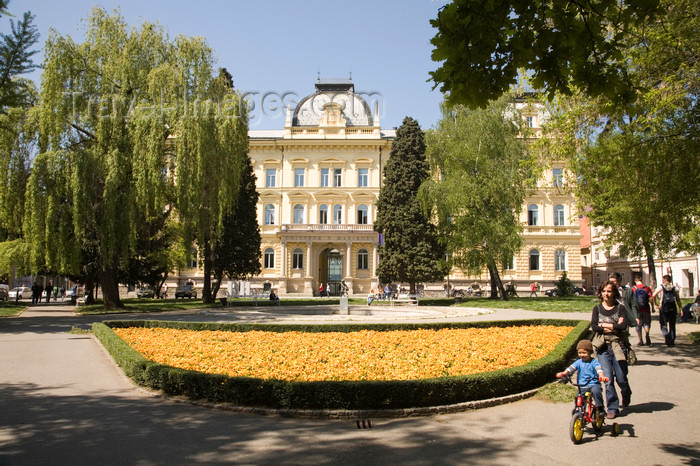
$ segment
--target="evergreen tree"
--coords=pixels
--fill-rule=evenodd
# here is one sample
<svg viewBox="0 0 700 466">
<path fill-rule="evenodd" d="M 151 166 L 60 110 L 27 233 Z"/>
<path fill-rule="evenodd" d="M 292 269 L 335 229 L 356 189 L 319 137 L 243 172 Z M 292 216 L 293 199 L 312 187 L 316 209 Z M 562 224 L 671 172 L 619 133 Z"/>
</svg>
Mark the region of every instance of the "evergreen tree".
<svg viewBox="0 0 700 466">
<path fill-rule="evenodd" d="M 384 170 L 384 180 L 377 204 L 377 217 L 373 228 L 383 236 L 383 243 L 379 248 L 380 261 L 377 266 L 377 274 L 380 281 L 385 283 L 396 282 L 410 284 L 410 292 L 415 294 L 417 282 L 442 281 L 447 273 L 444 249 L 437 239 L 435 226 L 429 221 L 429 214 L 423 211 L 417 199 L 417 194 L 421 184 L 429 177 L 428 166 L 425 156 L 424 134 L 417 122 L 407 116 L 397 131 L 387 163 Z"/>
<path fill-rule="evenodd" d="M 256 179 L 251 160 L 247 156 L 241 176 L 239 193 L 232 209 L 224 218 L 223 232 L 215 247 L 214 256 L 214 273 L 218 286 L 222 283 L 224 277 L 235 280 L 243 279 L 261 272 L 260 260 L 261 256 L 261 239 L 257 216 L 257 204 L 259 195 L 256 189 Z"/>
<path fill-rule="evenodd" d="M 38 67 L 32 61 L 32 56 L 38 52 L 32 49 L 39 39 L 38 29 L 33 23 L 34 16 L 29 12 L 25 12 L 19 21 L 10 20 L 11 34 L 0 33 L 0 113 L 5 113 L 10 107 L 28 107 L 33 100 L 34 95 L 33 84 L 28 80 L 21 78 L 21 75 L 31 72 Z M 6 10 L 9 0 L 0 0 L 0 15 L 8 14 Z"/>
</svg>

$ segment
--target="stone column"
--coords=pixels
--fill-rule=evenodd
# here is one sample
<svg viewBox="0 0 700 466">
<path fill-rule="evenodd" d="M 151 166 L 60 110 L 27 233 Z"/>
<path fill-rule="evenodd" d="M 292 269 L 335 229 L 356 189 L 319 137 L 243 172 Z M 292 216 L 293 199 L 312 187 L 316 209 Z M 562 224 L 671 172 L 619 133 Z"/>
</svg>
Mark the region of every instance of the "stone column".
<svg viewBox="0 0 700 466">
<path fill-rule="evenodd" d="M 354 294 L 354 289 L 352 271 L 352 242 L 348 241 L 346 245 L 344 268 L 344 280 L 348 288 L 348 294 Z"/>
<path fill-rule="evenodd" d="M 281 263 L 282 268 L 278 285 L 278 294 L 286 294 L 287 292 L 287 256 L 287 245 L 286 241 L 281 241 L 281 256 L 282 254 Z"/>
<path fill-rule="evenodd" d="M 377 268 L 377 266 L 379 258 L 378 251 L 378 243 L 374 242 L 376 243 L 373 243 L 372 264 L 371 269 L 371 280 L 372 282 L 376 282 L 378 287 Z"/>
<path fill-rule="evenodd" d="M 312 271 L 314 270 L 313 267 L 315 267 L 316 261 L 312 259 L 312 242 L 308 241 L 306 244 L 306 256 L 305 273 L 305 277 L 304 294 L 313 294 L 314 290 L 313 276 Z"/>
</svg>

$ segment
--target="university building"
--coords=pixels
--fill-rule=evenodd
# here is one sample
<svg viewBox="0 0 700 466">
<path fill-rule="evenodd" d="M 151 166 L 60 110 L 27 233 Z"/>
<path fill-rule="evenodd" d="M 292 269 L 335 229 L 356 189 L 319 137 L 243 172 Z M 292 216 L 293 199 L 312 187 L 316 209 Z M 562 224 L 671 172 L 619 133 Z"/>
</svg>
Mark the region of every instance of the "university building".
<svg viewBox="0 0 700 466">
<path fill-rule="evenodd" d="M 363 97 L 355 93 L 352 81 L 317 81 L 314 92 L 302 99 L 294 109 L 288 109 L 283 130 L 249 130 L 249 152 L 257 179 L 257 189 L 260 195 L 257 210 L 261 234 L 262 274 L 250 279 L 249 286 L 254 290 L 275 289 L 279 295 L 317 295 L 321 283 L 330 285 L 331 295 L 339 294 L 342 280 L 348 286 L 350 294 L 367 294 L 371 288 L 377 289 L 378 235 L 373 229 L 377 203 L 383 180 L 383 171 L 389 156 L 396 129 L 382 129 L 376 108 L 372 110 Z M 519 254 L 502 272 L 503 283 L 513 281 L 522 293 L 535 281 L 549 289 L 565 270 L 572 281 L 581 284 L 580 235 L 573 196 L 568 188 L 570 179 L 561 163 L 549 167 L 521 211 L 525 243 Z M 468 276 L 455 269 L 442 283 L 425 284 L 425 289 L 440 293 L 447 284 L 463 290 L 476 281 L 483 289 L 490 282 L 487 270 L 477 276 Z M 538 107 L 519 100 L 518 105 L 535 137 L 541 135 L 541 124 L 546 116 Z M 181 273 L 201 284 L 201 271 L 192 269 Z"/>
<path fill-rule="evenodd" d="M 293 110 L 288 109 L 284 129 L 249 131 L 250 154 L 258 182 L 259 201 L 258 213 L 262 242 L 262 274 L 250 280 L 255 288 L 263 288 L 265 284 L 283 294 L 310 295 L 317 292 L 321 283 L 330 285 L 331 294 L 338 294 L 343 279 L 352 294 L 366 294 L 376 283 L 378 235 L 373 229 L 377 202 L 383 178 L 383 169 L 388 159 L 395 130 L 382 130 L 376 108 L 373 114 L 366 101 L 354 91 L 354 84 L 349 81 L 318 81 L 314 93 L 303 98 Z"/>
</svg>

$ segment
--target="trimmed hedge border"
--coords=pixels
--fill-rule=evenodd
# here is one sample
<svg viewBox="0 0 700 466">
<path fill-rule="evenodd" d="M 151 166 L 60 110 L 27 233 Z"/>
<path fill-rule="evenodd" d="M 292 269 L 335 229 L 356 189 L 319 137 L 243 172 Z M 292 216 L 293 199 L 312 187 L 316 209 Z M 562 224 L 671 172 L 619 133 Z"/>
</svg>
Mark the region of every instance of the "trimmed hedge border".
<svg viewBox="0 0 700 466">
<path fill-rule="evenodd" d="M 395 412 L 396 416 L 417 415 L 427 409 L 429 415 L 451 405 L 464 406 L 461 410 L 472 409 L 475 401 L 507 398 L 536 389 L 551 381 L 554 374 L 567 365 L 575 354 L 575 343 L 588 333 L 589 321 L 540 319 L 488 322 L 409 324 L 348 324 L 326 325 L 251 324 L 211 323 L 161 321 L 110 321 L 93 324 L 93 332 L 117 363 L 134 382 L 148 388 L 161 391 L 168 396 L 181 396 L 207 406 L 231 405 L 241 407 L 241 411 L 269 413 L 270 408 L 281 414 L 293 415 L 301 410 L 310 410 L 321 417 L 330 417 L 326 411 L 368 413 L 376 417 L 379 412 Z M 122 340 L 112 329 L 130 327 L 154 327 L 199 330 L 220 330 L 238 332 L 254 330 L 278 332 L 294 331 L 315 332 L 350 332 L 364 329 L 377 331 L 455 328 L 480 328 L 534 325 L 573 325 L 574 329 L 546 356 L 519 367 L 464 376 L 404 381 L 341 381 L 295 382 L 209 374 L 175 368 L 148 360 Z"/>
</svg>

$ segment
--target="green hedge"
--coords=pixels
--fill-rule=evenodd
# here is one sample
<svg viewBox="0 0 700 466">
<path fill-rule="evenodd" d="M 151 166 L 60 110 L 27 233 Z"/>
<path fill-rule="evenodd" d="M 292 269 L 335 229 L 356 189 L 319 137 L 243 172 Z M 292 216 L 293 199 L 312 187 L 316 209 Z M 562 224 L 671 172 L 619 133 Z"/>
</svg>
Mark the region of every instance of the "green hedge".
<svg viewBox="0 0 700 466">
<path fill-rule="evenodd" d="M 542 320 L 454 323 L 412 324 L 370 324 L 302 325 L 209 323 L 158 321 L 114 321 L 93 324 L 93 332 L 129 377 L 139 384 L 175 396 L 183 396 L 218 403 L 223 402 L 246 406 L 288 409 L 391 409 L 436 406 L 493 398 L 518 393 L 539 387 L 551 381 L 556 373 L 568 364 L 575 353 L 575 343 L 588 332 L 589 321 Z M 574 329 L 547 356 L 519 367 L 472 375 L 408 381 L 340 381 L 294 382 L 207 374 L 170 367 L 147 360 L 114 333 L 111 328 L 138 327 L 156 327 L 201 330 L 221 330 L 239 332 L 254 330 L 281 332 L 289 331 L 322 332 L 336 331 L 349 332 L 365 329 L 378 331 L 478 327 L 505 327 L 515 325 L 575 325 Z"/>
</svg>

